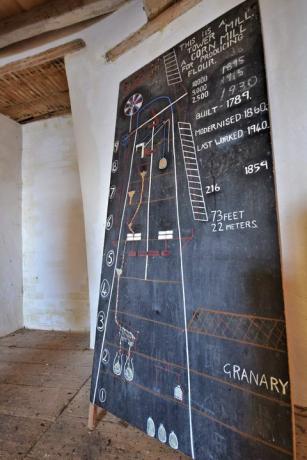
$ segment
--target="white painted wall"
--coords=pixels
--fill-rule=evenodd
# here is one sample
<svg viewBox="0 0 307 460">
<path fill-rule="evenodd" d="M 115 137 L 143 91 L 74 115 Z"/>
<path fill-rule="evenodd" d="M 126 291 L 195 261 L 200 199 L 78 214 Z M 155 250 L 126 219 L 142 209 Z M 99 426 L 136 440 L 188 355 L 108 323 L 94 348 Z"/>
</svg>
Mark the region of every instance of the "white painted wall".
<svg viewBox="0 0 307 460">
<path fill-rule="evenodd" d="M 296 404 L 307 406 L 307 153 L 307 62 L 306 58 L 307 16 L 307 2 L 303 0 L 293 0 L 271 1 L 263 2 L 263 23 L 271 116 L 279 214 L 282 257 L 283 280 L 290 361 L 293 397 Z"/>
<path fill-rule="evenodd" d="M 22 249 L 21 226 L 21 165 L 22 133 L 20 125 L 0 114 L 0 208 L 1 212 L 0 227 L 0 337 L 23 327 L 22 300 Z"/>
<path fill-rule="evenodd" d="M 22 211 L 23 221 L 23 271 L 24 295 L 23 304 L 25 327 L 39 329 L 72 330 L 77 331 L 89 329 L 89 313 L 86 256 L 82 202 L 78 167 L 71 116 L 66 116 L 28 124 L 23 126 L 23 156 L 22 163 L 23 189 L 22 193 L 23 201 Z"/>
<path fill-rule="evenodd" d="M 113 63 L 105 63 L 104 52 L 141 26 L 146 20 L 141 0 L 134 0 L 114 14 L 70 38 L 83 37 L 88 47 L 78 53 L 66 58 L 75 132 L 77 145 L 85 219 L 91 317 L 91 333 L 92 345 L 94 339 L 104 232 L 108 197 L 109 180 L 119 82 L 133 72 L 187 36 L 238 4 L 242 0 L 205 0 L 182 16 Z M 307 64 L 305 49 L 307 2 L 303 0 L 260 0 L 263 24 L 263 30 L 270 98 L 279 210 L 286 309 L 290 350 L 290 358 L 294 403 L 307 406 L 307 369 L 305 357 L 307 353 L 307 285 L 306 281 L 307 263 L 307 179 L 306 156 L 307 134 L 306 87 Z M 39 52 L 68 40 L 68 37 L 6 59 L 0 59 L 0 65 L 14 59 Z"/>
</svg>

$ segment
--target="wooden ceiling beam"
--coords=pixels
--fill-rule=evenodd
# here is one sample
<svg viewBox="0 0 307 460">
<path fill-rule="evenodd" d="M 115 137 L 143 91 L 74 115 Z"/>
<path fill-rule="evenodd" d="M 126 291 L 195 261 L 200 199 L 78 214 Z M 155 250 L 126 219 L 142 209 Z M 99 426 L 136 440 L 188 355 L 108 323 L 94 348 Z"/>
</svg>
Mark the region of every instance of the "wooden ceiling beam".
<svg viewBox="0 0 307 460">
<path fill-rule="evenodd" d="M 28 68 L 38 66 L 43 64 L 63 57 L 68 54 L 75 52 L 85 47 L 85 42 L 81 39 L 77 39 L 72 41 L 33 56 L 28 57 L 17 61 L 12 62 L 0 67 L 0 77 L 9 73 L 21 71 Z"/>
<path fill-rule="evenodd" d="M 112 13 L 128 0 L 51 0 L 46 3 L 29 10 L 10 17 L 1 19 L 0 22 L 0 49 L 27 39 L 52 31 L 58 30 L 90 19 Z"/>
<path fill-rule="evenodd" d="M 145 11 L 149 21 L 156 17 L 163 11 L 173 4 L 179 0 L 143 0 L 144 8 Z"/>
<path fill-rule="evenodd" d="M 202 0 L 180 0 L 177 1 L 157 16 L 148 22 L 138 30 L 107 52 L 105 56 L 107 61 L 113 61 L 152 35 L 161 30 L 178 17 L 186 12 L 191 8 L 198 4 Z"/>
</svg>

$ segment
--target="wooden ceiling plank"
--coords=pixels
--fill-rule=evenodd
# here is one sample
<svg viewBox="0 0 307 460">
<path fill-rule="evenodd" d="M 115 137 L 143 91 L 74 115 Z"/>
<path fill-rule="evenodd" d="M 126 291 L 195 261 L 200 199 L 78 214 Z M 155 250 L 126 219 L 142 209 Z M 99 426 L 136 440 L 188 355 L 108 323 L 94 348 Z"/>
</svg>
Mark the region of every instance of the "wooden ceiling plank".
<svg viewBox="0 0 307 460">
<path fill-rule="evenodd" d="M 118 9 L 127 0 L 50 0 L 48 3 L 40 5 L 29 10 L 7 18 L 0 19 L 0 49 L 15 43 L 52 31 L 58 30 L 96 17 L 112 13 Z"/>
<path fill-rule="evenodd" d="M 63 90 L 63 85 L 61 85 L 57 84 L 54 80 L 48 77 L 47 79 L 48 81 L 48 85 L 50 89 L 50 93 L 58 92 Z M 66 87 L 67 89 L 67 84 Z"/>
<path fill-rule="evenodd" d="M 68 84 L 65 69 L 62 68 L 59 70 L 54 69 L 53 66 L 47 70 L 42 66 L 41 73 L 34 77 L 36 81 L 36 86 L 40 88 L 42 93 L 47 92 L 47 94 L 51 92 L 62 90 L 66 90 L 68 88 Z"/>
<path fill-rule="evenodd" d="M 26 111 L 22 113 L 15 117 L 16 121 L 23 124 L 32 121 L 36 121 L 42 119 L 50 118 L 56 116 L 62 115 L 64 114 L 71 113 L 71 111 L 70 107 L 55 107 L 46 112 L 38 110 L 35 114 L 30 111 L 28 112 Z"/>
<path fill-rule="evenodd" d="M 49 112 L 45 114 L 37 116 L 34 118 L 24 118 L 17 121 L 21 124 L 26 124 L 35 121 L 43 120 L 49 118 L 50 118 L 71 114 L 71 109 L 70 107 L 68 108 L 64 108 L 58 109 L 52 112 Z"/>
<path fill-rule="evenodd" d="M 11 100 L 7 97 L 1 96 L 0 101 L 0 113 L 3 113 L 3 108 L 9 106 L 11 104 Z"/>
<path fill-rule="evenodd" d="M 26 71 L 22 72 L 19 73 L 20 77 L 23 82 L 23 85 L 28 87 L 33 91 L 34 97 L 38 97 L 41 95 L 41 91 L 37 86 L 32 80 L 32 75 Z"/>
<path fill-rule="evenodd" d="M 10 76 L 10 83 L 7 87 L 7 93 L 10 94 L 10 105 L 12 105 L 20 103 L 20 101 L 24 101 L 25 99 L 25 94 L 27 94 L 24 87 L 19 83 L 21 83 L 19 79 L 13 74 L 11 75 Z"/>
<path fill-rule="evenodd" d="M 33 73 L 28 75 L 28 77 L 23 75 L 21 78 L 23 78 L 25 91 L 27 87 L 31 86 L 36 89 L 35 90 L 36 95 L 31 100 L 36 99 L 45 96 L 47 97 L 49 93 L 49 89 L 47 84 L 45 84 L 45 78 L 43 82 L 41 78 L 38 79 Z M 26 96 L 24 99 L 27 100 Z"/>
<path fill-rule="evenodd" d="M 21 81 L 23 89 L 25 95 L 29 96 L 29 97 L 29 101 L 40 97 L 45 94 L 47 97 L 48 93 L 46 90 L 44 85 L 40 86 L 37 81 L 37 80 L 33 79 L 33 76 L 31 75 L 27 77 L 22 73 L 22 75 L 20 72 L 19 77 Z M 28 99 L 24 95 L 24 100 Z"/>
<path fill-rule="evenodd" d="M 31 101 L 30 103 L 24 103 L 15 105 L 11 107 L 8 107 L 4 114 L 15 119 L 19 121 L 30 114 L 33 118 L 37 115 L 47 114 L 51 107 L 53 107 L 53 111 L 63 107 L 67 109 L 70 108 L 70 104 L 69 95 L 68 91 L 65 93 L 55 94 L 51 96 L 41 98 L 35 101 Z"/>
<path fill-rule="evenodd" d="M 58 88 L 54 88 L 52 90 L 49 86 L 49 91 L 43 93 L 43 92 L 32 97 L 30 97 L 27 87 L 23 91 L 19 91 L 16 87 L 9 88 L 7 92 L 8 96 L 8 103 L 0 108 L 0 112 L 8 107 L 14 107 L 21 106 L 24 104 L 28 104 L 35 103 L 40 100 L 48 100 L 48 98 L 58 96 L 58 95 L 68 93 L 68 87 Z"/>
<path fill-rule="evenodd" d="M 33 83 L 37 89 L 40 95 L 44 95 L 47 96 L 54 91 L 50 84 L 49 81 L 48 75 L 50 71 L 49 69 L 44 69 L 44 72 L 40 71 L 41 67 L 36 67 L 32 69 L 29 69 L 29 72 L 30 78 Z M 29 78 L 26 79 L 29 80 Z M 24 73 L 23 71 L 22 74 Z"/>
<path fill-rule="evenodd" d="M 20 84 L 16 85 L 17 84 L 11 80 L 15 80 L 10 75 L 10 79 L 5 82 L 5 80 L 2 80 L 5 84 L 4 88 L 5 94 L 7 98 L 9 101 L 9 105 L 13 105 L 20 102 L 22 100 L 24 100 L 24 95 L 21 91 L 19 85 Z"/>
<path fill-rule="evenodd" d="M 3 84 L 3 92 L 9 99 L 10 97 L 8 105 L 13 105 L 21 101 L 25 102 L 30 101 L 34 98 L 42 97 L 42 95 L 48 96 L 50 93 L 50 89 L 48 85 L 48 81 L 46 84 L 46 75 L 40 74 L 36 71 L 27 73 L 29 74 L 25 76 L 25 70 L 24 72 L 5 74 L 0 80 Z M 64 89 L 68 88 L 66 83 L 66 87 L 64 84 Z"/>
<path fill-rule="evenodd" d="M 70 52 L 78 50 L 84 47 L 85 43 L 81 40 L 76 40 L 67 44 L 46 51 L 38 55 L 8 64 L 0 69 L 0 112 L 21 123 L 33 121 L 38 119 L 45 118 L 70 112 L 70 101 L 64 60 L 64 56 Z"/>
<path fill-rule="evenodd" d="M 53 60 L 64 57 L 68 54 L 75 52 L 85 47 L 85 42 L 81 39 L 77 39 L 72 41 L 54 48 L 48 50 L 39 54 L 21 60 L 15 61 L 0 67 L 0 77 L 6 74 L 14 72 L 18 72 L 27 68 L 41 65 Z"/>
</svg>

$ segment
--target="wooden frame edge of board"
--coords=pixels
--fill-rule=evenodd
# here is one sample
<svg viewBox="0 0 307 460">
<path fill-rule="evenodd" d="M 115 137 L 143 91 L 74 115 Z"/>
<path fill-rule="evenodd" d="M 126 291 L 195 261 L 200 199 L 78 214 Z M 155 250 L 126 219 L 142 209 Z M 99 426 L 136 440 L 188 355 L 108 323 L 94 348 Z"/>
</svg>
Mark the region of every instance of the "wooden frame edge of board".
<svg viewBox="0 0 307 460">
<path fill-rule="evenodd" d="M 13 61 L 0 67 L 0 77 L 7 74 L 20 71 L 27 68 L 37 66 L 54 60 L 60 58 L 64 57 L 68 54 L 73 53 L 82 49 L 86 46 L 86 44 L 83 39 L 76 39 L 53 48 L 48 49 L 38 54 L 31 56 L 15 61 Z"/>
<path fill-rule="evenodd" d="M 105 59 L 110 62 L 114 61 L 123 54 L 136 46 L 144 40 L 148 38 L 155 33 L 158 32 L 178 17 L 187 12 L 191 8 L 195 6 L 201 2 L 201 0 L 181 0 L 173 4 L 157 16 L 147 22 L 142 27 L 122 41 L 105 53 Z"/>
<path fill-rule="evenodd" d="M 97 425 L 100 421 L 107 413 L 107 411 L 100 407 L 92 403 L 89 404 L 88 424 L 88 429 L 91 431 L 95 430 L 95 429 Z"/>
</svg>

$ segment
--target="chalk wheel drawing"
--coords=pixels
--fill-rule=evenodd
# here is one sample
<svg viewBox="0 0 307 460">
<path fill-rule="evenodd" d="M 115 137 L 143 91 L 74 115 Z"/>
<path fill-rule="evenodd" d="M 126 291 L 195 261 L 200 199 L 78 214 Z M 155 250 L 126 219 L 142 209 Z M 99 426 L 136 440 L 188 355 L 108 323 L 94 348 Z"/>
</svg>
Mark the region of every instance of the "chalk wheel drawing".
<svg viewBox="0 0 307 460">
<path fill-rule="evenodd" d="M 124 112 L 126 116 L 132 116 L 138 112 L 138 111 L 141 107 L 143 103 L 143 97 L 140 93 L 136 93 L 132 95 L 127 101 L 124 108 Z"/>
</svg>

